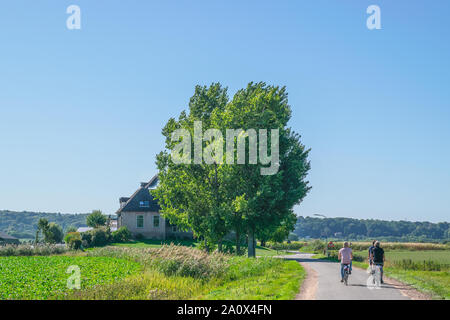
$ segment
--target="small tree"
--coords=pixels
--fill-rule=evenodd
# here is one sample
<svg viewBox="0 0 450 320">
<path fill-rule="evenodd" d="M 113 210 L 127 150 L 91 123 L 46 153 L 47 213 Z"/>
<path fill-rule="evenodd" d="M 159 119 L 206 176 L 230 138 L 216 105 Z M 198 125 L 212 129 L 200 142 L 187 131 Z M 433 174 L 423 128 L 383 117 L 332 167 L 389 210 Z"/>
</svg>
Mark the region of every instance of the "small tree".
<svg viewBox="0 0 450 320">
<path fill-rule="evenodd" d="M 67 233 L 64 239 L 65 242 L 67 247 L 73 250 L 77 250 L 81 248 L 81 242 L 82 244 L 81 237 L 81 236 L 79 232 L 70 232 L 68 233 Z"/>
<path fill-rule="evenodd" d="M 100 210 L 93 210 L 91 214 L 87 216 L 86 222 L 88 226 L 95 228 L 97 228 L 106 224 L 107 219 L 105 215 L 104 216 Z"/>
<path fill-rule="evenodd" d="M 43 218 L 38 219 L 37 228 L 35 239 L 35 243 L 38 243 L 39 241 L 39 235 L 43 233 L 44 237 L 49 227 L 49 223 L 47 219 Z"/>
<path fill-rule="evenodd" d="M 61 243 L 63 239 L 64 235 L 62 228 L 57 224 L 53 222 L 49 224 L 47 229 L 44 233 L 44 241 L 47 243 Z"/>
</svg>

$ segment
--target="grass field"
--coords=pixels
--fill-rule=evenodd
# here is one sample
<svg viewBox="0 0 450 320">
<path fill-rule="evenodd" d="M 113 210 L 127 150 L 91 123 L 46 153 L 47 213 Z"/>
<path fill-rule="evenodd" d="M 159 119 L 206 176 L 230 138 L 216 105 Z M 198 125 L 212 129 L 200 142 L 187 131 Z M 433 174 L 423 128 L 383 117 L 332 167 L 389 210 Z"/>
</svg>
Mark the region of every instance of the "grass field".
<svg viewBox="0 0 450 320">
<path fill-rule="evenodd" d="M 244 278 L 228 282 L 211 290 L 208 294 L 199 297 L 200 299 L 221 300 L 233 299 L 258 300 L 292 300 L 298 292 L 301 284 L 306 274 L 303 268 L 295 261 L 279 261 L 276 265 L 261 271 L 260 274 L 250 275 Z"/>
<path fill-rule="evenodd" d="M 0 300 L 7 299 L 121 299 L 260 299 L 293 299 L 297 293 L 305 274 L 301 265 L 293 261 L 286 261 L 269 257 L 250 259 L 246 257 L 227 255 L 214 252 L 209 254 L 192 246 L 156 245 L 151 243 L 137 244 L 133 247 L 120 246 L 96 248 L 88 251 L 61 255 L 33 256 L 8 256 L 0 257 Z M 78 265 L 81 272 L 81 290 L 67 289 L 67 281 L 71 274 L 65 272 L 70 265 Z"/>
<path fill-rule="evenodd" d="M 103 257 L 53 256 L 39 256 L 23 257 L 12 256 L 14 257 L 0 257 L 0 300 L 9 299 L 38 299 L 61 298 L 70 290 L 67 287 L 67 280 L 71 274 L 66 273 L 68 267 L 72 265 L 79 265 L 81 276 L 81 288 L 87 288 L 115 281 L 137 272 L 142 268 L 138 263 L 128 260 Z"/>
</svg>

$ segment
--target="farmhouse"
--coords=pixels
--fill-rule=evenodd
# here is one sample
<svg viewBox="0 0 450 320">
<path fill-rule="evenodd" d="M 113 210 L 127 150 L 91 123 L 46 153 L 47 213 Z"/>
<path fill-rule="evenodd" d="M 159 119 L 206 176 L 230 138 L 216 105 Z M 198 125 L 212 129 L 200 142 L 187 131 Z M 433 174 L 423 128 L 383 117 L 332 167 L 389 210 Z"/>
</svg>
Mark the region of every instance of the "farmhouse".
<svg viewBox="0 0 450 320">
<path fill-rule="evenodd" d="M 0 232 L 0 244 L 18 244 L 20 243 L 19 239 L 2 232 Z"/>
<path fill-rule="evenodd" d="M 119 199 L 120 207 L 117 211 L 117 228 L 124 226 L 128 228 L 134 237 L 141 237 L 148 239 L 158 239 L 162 240 L 169 239 L 192 239 L 192 232 L 186 232 L 178 229 L 176 225 L 172 225 L 160 215 L 160 208 L 157 202 L 150 193 L 150 190 L 156 188 L 158 181 L 158 176 L 156 175 L 148 182 L 140 183 L 140 188 L 130 197 L 122 197 Z"/>
</svg>

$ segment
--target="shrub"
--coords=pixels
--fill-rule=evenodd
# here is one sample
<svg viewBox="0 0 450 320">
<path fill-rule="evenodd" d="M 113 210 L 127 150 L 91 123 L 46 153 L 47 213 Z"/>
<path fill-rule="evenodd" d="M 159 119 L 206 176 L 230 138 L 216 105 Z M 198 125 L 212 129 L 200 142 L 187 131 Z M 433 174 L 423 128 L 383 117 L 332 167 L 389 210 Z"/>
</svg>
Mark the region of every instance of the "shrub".
<svg viewBox="0 0 450 320">
<path fill-rule="evenodd" d="M 271 242 L 267 244 L 268 247 L 275 250 L 298 250 L 305 246 L 307 244 L 304 242 L 299 242 L 293 241 L 290 243 L 273 243 Z"/>
<path fill-rule="evenodd" d="M 14 245 L 0 246 L 0 256 L 44 256 L 56 254 L 61 254 L 66 252 L 68 250 L 62 246 L 48 245 L 40 244 L 38 245 Z"/>
<path fill-rule="evenodd" d="M 86 232 L 81 233 L 82 246 L 86 248 L 91 246 L 92 240 L 92 233 L 88 231 Z"/>
<path fill-rule="evenodd" d="M 77 250 L 81 249 L 82 245 L 82 243 L 81 239 L 70 239 L 69 244 L 69 248 L 73 250 Z"/>
<path fill-rule="evenodd" d="M 122 226 L 116 231 L 112 232 L 112 241 L 115 242 L 127 242 L 131 237 L 131 233 L 127 227 L 126 226 Z"/>
<path fill-rule="evenodd" d="M 109 240 L 109 236 L 106 230 L 105 230 L 101 228 L 97 228 L 89 231 L 92 235 L 91 247 L 92 246 L 103 246 L 107 244 Z"/>
<path fill-rule="evenodd" d="M 64 239 L 64 243 L 65 242 L 67 247 L 73 250 L 77 250 L 81 248 L 82 240 L 81 241 L 81 236 L 79 232 L 70 232 L 68 233 L 67 233 Z"/>
<path fill-rule="evenodd" d="M 103 246 L 107 245 L 110 241 L 112 239 L 111 234 L 107 229 L 103 227 L 104 228 L 97 228 L 81 233 L 81 242 L 83 247 L 92 247 Z"/>
</svg>

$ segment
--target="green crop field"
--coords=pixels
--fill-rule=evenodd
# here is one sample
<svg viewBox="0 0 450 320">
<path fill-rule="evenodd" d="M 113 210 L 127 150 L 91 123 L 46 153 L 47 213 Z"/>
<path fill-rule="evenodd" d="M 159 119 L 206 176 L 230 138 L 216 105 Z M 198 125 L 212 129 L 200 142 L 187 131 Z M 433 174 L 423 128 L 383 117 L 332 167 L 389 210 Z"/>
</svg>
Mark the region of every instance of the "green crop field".
<svg viewBox="0 0 450 320">
<path fill-rule="evenodd" d="M 65 294 L 71 290 L 67 288 L 67 279 L 72 275 L 66 272 L 68 267 L 72 265 L 79 265 L 81 276 L 81 289 L 88 288 L 100 284 L 110 283 L 118 279 L 120 279 L 137 272 L 142 268 L 139 264 L 128 260 L 105 257 L 61 256 L 44 256 L 20 257 L 15 256 L 11 257 L 0 257 L 0 300 L 9 299 L 36 299 L 63 298 Z"/>
<path fill-rule="evenodd" d="M 432 260 L 435 262 L 443 264 L 450 264 L 450 251 L 446 250 L 439 251 L 433 250 L 428 250 L 424 251 L 386 251 L 386 260 L 393 262 L 398 261 L 405 259 L 411 259 L 412 261 L 419 262 L 428 260 Z"/>
<path fill-rule="evenodd" d="M 392 251 L 386 250 L 386 266 L 385 270 L 387 275 L 409 284 L 421 291 L 428 294 L 433 298 L 440 299 L 450 299 L 450 250 L 429 250 L 415 251 L 393 250 Z M 356 251 L 355 256 L 363 258 L 363 262 L 356 262 L 355 266 L 367 267 L 367 251 Z"/>
<path fill-rule="evenodd" d="M 386 257 L 386 261 L 391 263 L 396 262 L 403 260 L 411 260 L 415 262 L 420 262 L 432 260 L 434 262 L 442 264 L 450 265 L 450 250 L 435 250 L 413 251 L 400 251 L 394 250 L 390 251 L 386 250 L 385 253 Z M 355 251 L 353 255 L 367 259 L 368 254 L 367 251 Z"/>
</svg>

